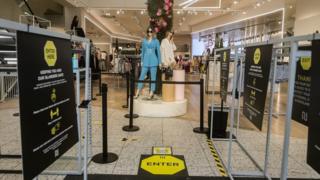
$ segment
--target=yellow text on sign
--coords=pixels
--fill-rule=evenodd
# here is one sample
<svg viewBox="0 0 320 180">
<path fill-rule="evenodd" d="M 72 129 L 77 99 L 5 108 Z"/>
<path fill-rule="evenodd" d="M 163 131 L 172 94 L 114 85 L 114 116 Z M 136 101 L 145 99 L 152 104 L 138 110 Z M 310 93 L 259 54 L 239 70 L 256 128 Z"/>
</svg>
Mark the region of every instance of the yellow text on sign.
<svg viewBox="0 0 320 180">
<path fill-rule="evenodd" d="M 154 155 L 152 156 L 142 160 L 141 164 L 141 168 L 146 171 L 152 174 L 157 175 L 173 175 L 185 169 L 185 165 L 183 160 L 177 158 L 170 155 Z"/>
</svg>

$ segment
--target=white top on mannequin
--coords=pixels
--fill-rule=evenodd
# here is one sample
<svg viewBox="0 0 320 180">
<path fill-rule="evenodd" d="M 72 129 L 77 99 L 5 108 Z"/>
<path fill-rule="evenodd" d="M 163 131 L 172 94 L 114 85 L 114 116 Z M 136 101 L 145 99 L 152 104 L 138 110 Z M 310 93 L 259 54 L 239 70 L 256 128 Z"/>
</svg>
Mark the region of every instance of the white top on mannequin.
<svg viewBox="0 0 320 180">
<path fill-rule="evenodd" d="M 176 50 L 176 46 L 173 41 L 171 42 L 166 38 L 164 38 L 161 43 L 161 49 L 160 47 L 161 53 L 161 62 L 162 62 L 164 66 L 168 66 L 173 63 L 175 62 L 174 55 L 174 51 Z"/>
</svg>

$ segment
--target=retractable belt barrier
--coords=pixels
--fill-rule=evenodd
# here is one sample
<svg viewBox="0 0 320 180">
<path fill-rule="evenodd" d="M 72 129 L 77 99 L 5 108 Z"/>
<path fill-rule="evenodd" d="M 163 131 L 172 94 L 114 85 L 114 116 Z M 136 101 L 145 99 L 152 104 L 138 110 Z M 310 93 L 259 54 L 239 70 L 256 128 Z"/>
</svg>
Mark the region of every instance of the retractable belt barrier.
<svg viewBox="0 0 320 180">
<path fill-rule="evenodd" d="M 193 85 L 200 85 L 200 126 L 196 128 L 193 129 L 193 130 L 195 133 L 206 134 L 208 133 L 208 128 L 205 128 L 204 125 L 204 117 L 203 113 L 204 109 L 204 80 L 202 79 L 199 80 L 201 81 L 160 81 L 160 84 L 176 84 Z M 133 85 L 135 82 L 142 83 L 157 83 L 157 81 L 141 80 L 134 80 Z M 131 104 L 130 102 L 130 106 L 133 107 L 133 100 Z"/>
</svg>

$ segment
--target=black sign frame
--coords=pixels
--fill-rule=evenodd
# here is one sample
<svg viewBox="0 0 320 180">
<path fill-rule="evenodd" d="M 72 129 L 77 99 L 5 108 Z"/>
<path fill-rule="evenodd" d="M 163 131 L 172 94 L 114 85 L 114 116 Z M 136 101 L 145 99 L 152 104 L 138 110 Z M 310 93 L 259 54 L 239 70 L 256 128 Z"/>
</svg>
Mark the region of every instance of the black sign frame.
<svg viewBox="0 0 320 180">
<path fill-rule="evenodd" d="M 230 62 L 230 49 L 226 50 L 220 51 L 220 96 L 223 101 L 225 101 L 227 100 L 228 90 L 229 74 Z"/>
<path fill-rule="evenodd" d="M 269 43 L 269 45 L 246 47 L 245 50 L 246 54 L 245 59 L 245 68 L 244 83 L 244 87 L 243 114 L 260 130 L 262 130 L 264 113 L 266 99 L 270 74 L 271 64 L 272 59 L 273 45 Z"/>
<path fill-rule="evenodd" d="M 23 173 L 25 180 L 30 180 L 37 176 L 48 167 L 52 164 L 79 141 L 74 88 L 72 65 L 72 60 L 71 41 L 67 39 L 58 38 L 26 32 L 17 31 L 18 76 L 19 84 L 19 95 L 20 113 Z"/>
</svg>

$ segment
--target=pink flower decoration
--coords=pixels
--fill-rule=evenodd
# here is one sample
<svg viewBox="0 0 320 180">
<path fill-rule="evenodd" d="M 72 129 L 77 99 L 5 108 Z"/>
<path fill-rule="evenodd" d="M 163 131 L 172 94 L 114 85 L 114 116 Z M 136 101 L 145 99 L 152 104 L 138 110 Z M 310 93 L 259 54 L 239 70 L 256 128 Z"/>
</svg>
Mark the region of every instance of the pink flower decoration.
<svg viewBox="0 0 320 180">
<path fill-rule="evenodd" d="M 159 32 L 159 28 L 157 26 L 155 29 L 155 32 L 159 33 L 157 32 Z"/>
<path fill-rule="evenodd" d="M 169 0 L 165 0 L 165 3 L 169 3 L 171 1 Z"/>
<path fill-rule="evenodd" d="M 167 5 L 166 4 L 164 8 L 166 11 L 169 10 L 169 6 Z"/>
</svg>

